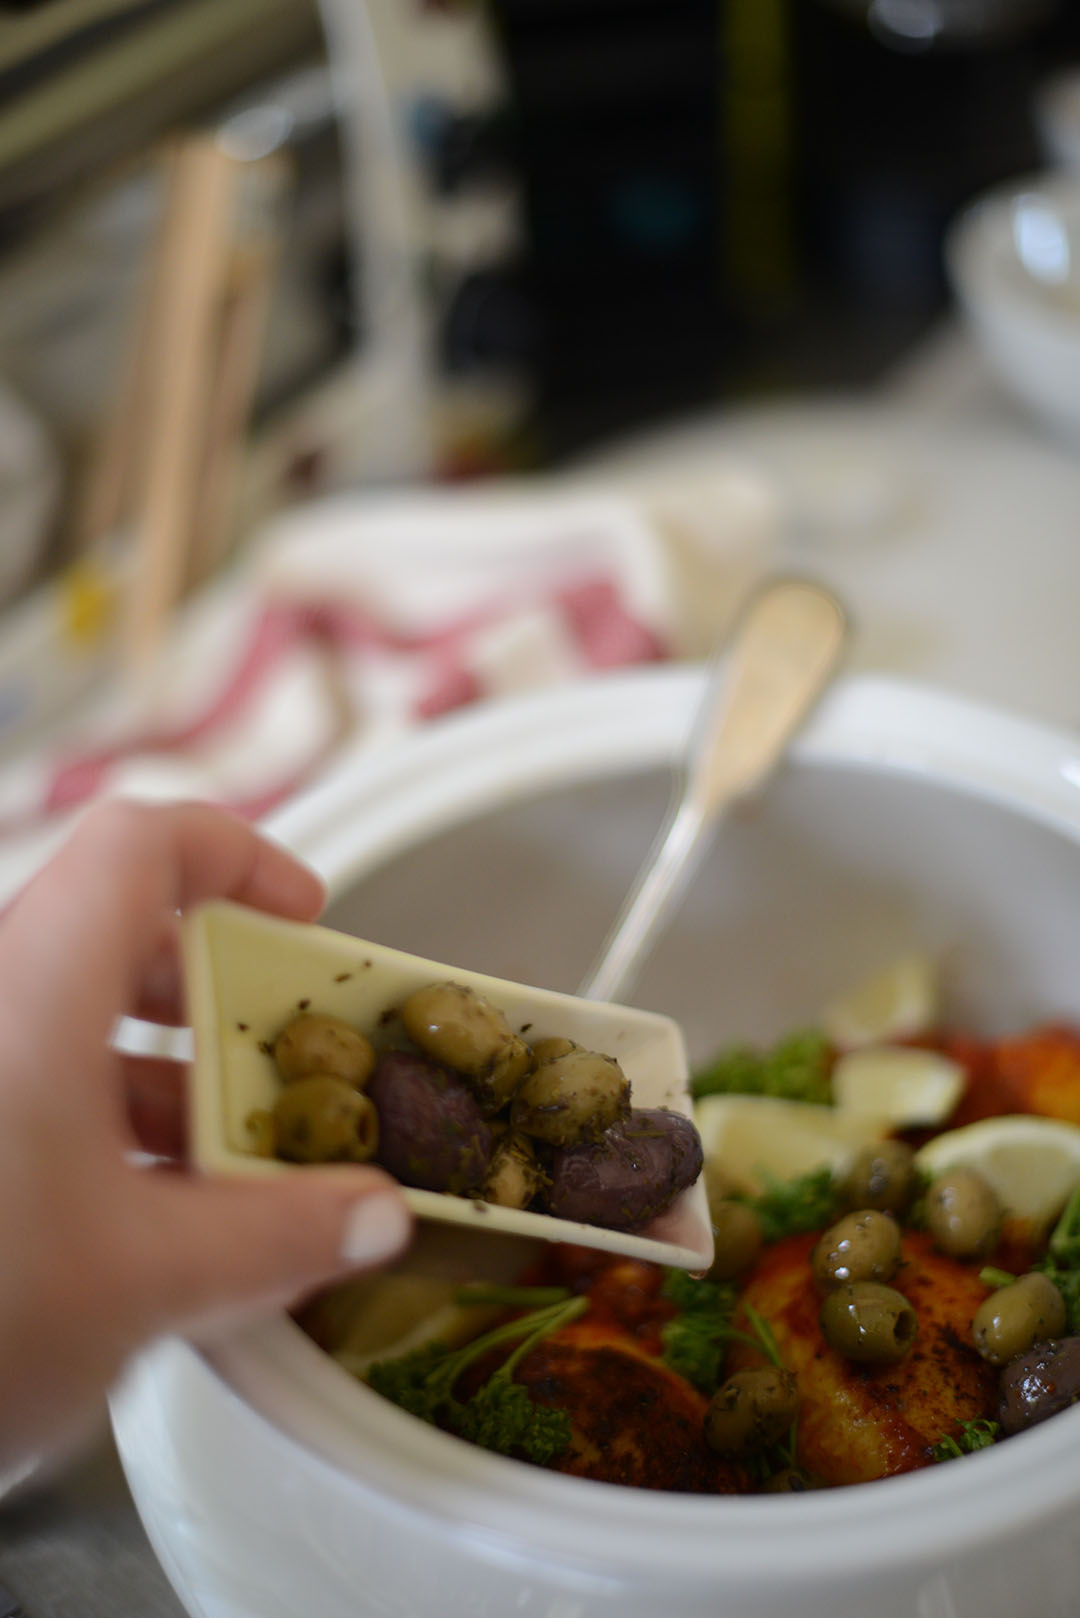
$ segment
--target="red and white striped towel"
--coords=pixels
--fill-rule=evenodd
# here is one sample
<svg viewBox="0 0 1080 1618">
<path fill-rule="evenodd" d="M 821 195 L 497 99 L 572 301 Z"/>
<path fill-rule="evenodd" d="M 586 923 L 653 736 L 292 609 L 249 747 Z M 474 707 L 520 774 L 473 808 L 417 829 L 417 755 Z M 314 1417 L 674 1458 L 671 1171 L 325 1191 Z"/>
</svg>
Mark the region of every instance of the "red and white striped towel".
<svg viewBox="0 0 1080 1618">
<path fill-rule="evenodd" d="M 0 897 L 13 890 L 92 801 L 111 794 L 214 799 L 257 818 L 310 784 L 358 726 L 373 745 L 467 703 L 668 655 L 676 628 L 668 562 L 657 533 L 634 503 L 612 495 L 500 489 L 422 492 L 390 497 L 340 496 L 279 519 L 253 547 L 237 575 L 181 615 L 144 689 L 113 692 L 80 717 L 65 739 L 8 766 L 0 783 Z"/>
</svg>

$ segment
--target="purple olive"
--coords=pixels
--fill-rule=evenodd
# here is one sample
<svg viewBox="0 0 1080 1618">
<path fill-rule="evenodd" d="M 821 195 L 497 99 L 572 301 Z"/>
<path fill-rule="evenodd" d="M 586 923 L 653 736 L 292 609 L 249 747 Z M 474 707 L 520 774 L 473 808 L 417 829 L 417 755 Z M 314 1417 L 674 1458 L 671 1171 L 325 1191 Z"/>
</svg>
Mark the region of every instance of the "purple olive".
<svg viewBox="0 0 1080 1618">
<path fill-rule="evenodd" d="M 680 1114 L 661 1109 L 634 1109 L 627 1118 L 613 1124 L 598 1141 L 554 1152 L 545 1200 L 548 1211 L 559 1217 L 614 1229 L 634 1230 L 665 1212 L 679 1193 L 696 1180 L 704 1163 L 700 1139 L 692 1122 Z"/>
<path fill-rule="evenodd" d="M 404 1185 L 460 1195 L 472 1194 L 486 1181 L 493 1152 L 492 1133 L 467 1085 L 438 1064 L 411 1052 L 392 1050 L 380 1055 L 366 1091 L 379 1116 L 379 1145 L 376 1160 Z"/>
<path fill-rule="evenodd" d="M 1037 1424 L 1080 1400 L 1080 1337 L 1073 1336 L 1041 1342 L 1003 1367 L 999 1381 L 999 1418 L 1003 1433 L 1010 1436 Z"/>
</svg>

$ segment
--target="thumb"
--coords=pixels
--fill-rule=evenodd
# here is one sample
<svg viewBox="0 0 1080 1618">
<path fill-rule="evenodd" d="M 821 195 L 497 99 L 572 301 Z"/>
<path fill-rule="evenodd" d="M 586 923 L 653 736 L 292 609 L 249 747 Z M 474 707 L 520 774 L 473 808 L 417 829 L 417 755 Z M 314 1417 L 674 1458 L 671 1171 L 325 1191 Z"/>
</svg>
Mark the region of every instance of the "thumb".
<svg viewBox="0 0 1080 1618">
<path fill-rule="evenodd" d="M 324 1284 L 387 1263 L 404 1250 L 411 1236 L 412 1219 L 396 1180 L 372 1168 L 308 1169 L 267 1180 L 189 1180 L 163 1173 L 148 1187 L 153 1206 L 145 1210 L 135 1284 L 127 1296 L 137 1305 L 143 1335 L 179 1330 L 205 1335 L 257 1313 L 286 1305 Z"/>
</svg>

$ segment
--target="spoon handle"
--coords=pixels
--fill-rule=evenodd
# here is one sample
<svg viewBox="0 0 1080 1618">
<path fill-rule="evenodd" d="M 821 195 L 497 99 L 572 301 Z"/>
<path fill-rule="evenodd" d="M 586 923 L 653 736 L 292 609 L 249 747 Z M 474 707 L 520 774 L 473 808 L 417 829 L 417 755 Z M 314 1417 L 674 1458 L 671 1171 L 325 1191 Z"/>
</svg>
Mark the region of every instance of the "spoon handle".
<svg viewBox="0 0 1080 1618">
<path fill-rule="evenodd" d="M 770 772 L 832 673 L 847 638 L 847 620 L 842 606 L 828 591 L 807 581 L 781 579 L 765 587 L 749 605 L 730 645 L 714 657 L 688 752 L 681 789 L 599 955 L 577 992 L 584 998 L 612 1001 L 628 988 L 687 885 L 710 832 L 728 804 L 757 787 Z"/>
</svg>

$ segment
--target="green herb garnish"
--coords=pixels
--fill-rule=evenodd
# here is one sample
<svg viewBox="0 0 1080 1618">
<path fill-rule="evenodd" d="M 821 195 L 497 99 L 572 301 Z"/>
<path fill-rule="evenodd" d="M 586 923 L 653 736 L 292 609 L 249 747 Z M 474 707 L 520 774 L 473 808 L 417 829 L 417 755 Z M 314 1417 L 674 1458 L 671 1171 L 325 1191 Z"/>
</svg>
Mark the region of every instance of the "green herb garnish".
<svg viewBox="0 0 1080 1618">
<path fill-rule="evenodd" d="M 749 1458 L 750 1473 L 760 1488 L 775 1472 L 797 1468 L 797 1419 L 791 1426 L 786 1443 L 776 1443 Z M 743 1308 L 753 1335 L 733 1333 L 758 1346 L 770 1362 L 779 1369 L 785 1369 L 771 1325 L 748 1303 L 744 1303 Z"/>
<path fill-rule="evenodd" d="M 979 1270 L 978 1278 L 982 1284 L 994 1290 L 1014 1283 L 1016 1279 L 1015 1274 L 994 1266 L 986 1266 Z"/>
<path fill-rule="evenodd" d="M 832 1223 L 838 1212 L 839 1195 L 831 1170 L 825 1166 L 787 1181 L 780 1181 L 764 1175 L 765 1189 L 755 1197 L 745 1199 L 756 1214 L 761 1224 L 764 1241 L 770 1245 L 788 1236 L 820 1231 Z"/>
<path fill-rule="evenodd" d="M 694 1278 L 685 1272 L 672 1269 L 667 1272 L 661 1293 L 677 1306 L 679 1313 L 661 1327 L 662 1357 L 666 1364 L 703 1393 L 712 1394 L 719 1384 L 737 1293 L 734 1285 Z"/>
<path fill-rule="evenodd" d="M 561 1301 L 546 1304 L 488 1331 L 455 1351 L 440 1343 L 430 1344 L 400 1358 L 376 1362 L 367 1369 L 366 1380 L 375 1391 L 426 1422 L 448 1426 L 457 1434 L 498 1453 L 520 1455 L 541 1465 L 550 1463 L 571 1441 L 571 1424 L 568 1412 L 534 1403 L 526 1388 L 512 1380 L 517 1364 L 536 1344 L 585 1312 L 589 1306 L 586 1297 L 563 1297 Z M 453 1389 L 467 1367 L 495 1348 L 522 1339 L 507 1359 L 468 1400 L 458 1400 Z M 485 1288 L 483 1303 L 505 1303 L 504 1291 L 510 1291 L 518 1304 L 528 1289 Z M 481 1301 L 475 1288 L 467 1301 Z"/>
<path fill-rule="evenodd" d="M 785 1368 L 770 1324 L 748 1303 L 744 1303 L 744 1310 L 753 1333 L 753 1339 L 771 1363 L 780 1370 Z"/>
<path fill-rule="evenodd" d="M 830 1076 L 830 1048 L 824 1035 L 814 1029 L 790 1034 L 769 1049 L 759 1050 L 743 1045 L 737 1045 L 719 1053 L 716 1058 L 693 1074 L 691 1086 L 695 1099 L 715 1094 L 754 1094 L 825 1105 L 832 1103 Z"/>
<path fill-rule="evenodd" d="M 1046 1255 L 1032 1267 L 1042 1272 L 1058 1289 L 1065 1303 L 1068 1332 L 1080 1333 L 1080 1183 L 1071 1195 L 1049 1239 Z"/>
<path fill-rule="evenodd" d="M 993 1445 L 999 1437 L 1000 1427 L 996 1421 L 982 1418 L 961 1422 L 958 1436 L 947 1435 L 930 1448 L 935 1463 L 948 1461 Z"/>
<path fill-rule="evenodd" d="M 1065 1268 L 1080 1267 L 1080 1183 L 1072 1193 L 1049 1239 L 1048 1251 L 1056 1263 Z"/>
</svg>

